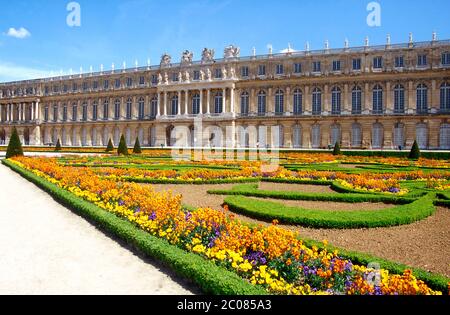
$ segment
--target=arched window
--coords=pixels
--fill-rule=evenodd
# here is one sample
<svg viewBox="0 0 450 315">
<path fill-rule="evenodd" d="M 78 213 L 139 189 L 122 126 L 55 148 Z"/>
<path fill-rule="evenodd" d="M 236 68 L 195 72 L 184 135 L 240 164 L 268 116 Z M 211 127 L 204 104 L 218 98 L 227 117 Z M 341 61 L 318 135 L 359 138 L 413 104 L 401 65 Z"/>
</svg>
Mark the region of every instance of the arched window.
<svg viewBox="0 0 450 315">
<path fill-rule="evenodd" d="M 78 107 L 76 103 L 73 103 L 72 108 L 72 119 L 73 121 L 77 121 L 78 119 Z"/>
<path fill-rule="evenodd" d="M 276 91 L 275 96 L 275 114 L 278 115 L 282 115 L 284 112 L 284 92 L 280 89 Z"/>
<path fill-rule="evenodd" d="M 103 103 L 103 120 L 108 120 L 109 118 L 109 101 L 107 98 Z"/>
<path fill-rule="evenodd" d="M 296 148 L 301 148 L 302 146 L 302 130 L 300 125 L 296 124 L 293 128 L 293 147 Z"/>
<path fill-rule="evenodd" d="M 266 114 L 266 94 L 264 91 L 260 91 L 258 94 L 258 115 L 260 115 L 262 116 Z"/>
<path fill-rule="evenodd" d="M 394 126 L 394 147 L 402 147 L 402 149 L 405 145 L 404 126 L 402 123 L 396 123 Z"/>
<path fill-rule="evenodd" d="M 159 98 L 155 97 L 151 100 L 151 117 L 156 117 L 158 112 L 158 99 Z"/>
<path fill-rule="evenodd" d="M 372 148 L 375 149 L 380 149 L 383 147 L 384 131 L 383 125 L 380 123 L 375 123 L 372 128 Z"/>
<path fill-rule="evenodd" d="M 249 114 L 249 93 L 247 92 L 243 92 L 241 95 L 241 105 L 240 103 L 241 111 L 241 115 L 245 116 Z"/>
<path fill-rule="evenodd" d="M 82 119 L 83 121 L 87 121 L 88 105 L 87 103 L 83 103 L 82 108 Z"/>
<path fill-rule="evenodd" d="M 420 123 L 416 125 L 416 138 L 418 145 L 420 149 L 427 149 L 428 147 L 428 129 L 426 124 L 424 123 Z"/>
<path fill-rule="evenodd" d="M 59 112 L 58 107 L 59 106 L 55 104 L 53 108 L 53 121 L 56 122 L 58 121 Z"/>
<path fill-rule="evenodd" d="M 331 127 L 331 143 L 333 146 L 337 143 L 341 144 L 341 129 L 340 125 L 336 124 L 333 124 Z"/>
<path fill-rule="evenodd" d="M 440 148 L 445 150 L 449 150 L 450 148 L 450 124 L 446 123 L 444 124 L 442 124 L 440 128 Z"/>
<path fill-rule="evenodd" d="M 92 146 L 96 146 L 98 145 L 97 142 L 97 130 L 94 126 L 94 128 L 92 128 L 91 133 L 91 142 Z"/>
<path fill-rule="evenodd" d="M 321 130 L 320 125 L 316 124 L 312 127 L 311 136 L 311 142 L 312 148 L 320 148 L 321 140 Z"/>
<path fill-rule="evenodd" d="M 299 89 L 295 89 L 293 95 L 294 113 L 294 115 L 301 115 L 303 112 L 303 98 L 302 91 Z"/>
<path fill-rule="evenodd" d="M 201 114 L 200 113 L 200 95 L 197 93 L 193 95 L 192 102 L 192 114 L 197 115 Z"/>
<path fill-rule="evenodd" d="M 332 90 L 332 114 L 335 115 L 340 115 L 341 113 L 341 89 L 338 87 L 334 87 Z"/>
<path fill-rule="evenodd" d="M 116 120 L 120 120 L 121 114 L 121 101 L 120 99 L 116 99 L 114 105 L 114 119 Z"/>
<path fill-rule="evenodd" d="M 424 84 L 419 84 L 417 87 L 417 97 L 416 104 L 417 112 L 420 113 L 427 113 L 428 111 L 428 89 L 426 85 Z"/>
<path fill-rule="evenodd" d="M 312 93 L 312 109 L 313 115 L 321 115 L 322 111 L 322 91 L 318 88 L 314 88 L 313 92 Z"/>
<path fill-rule="evenodd" d="M 218 92 L 215 96 L 215 103 L 214 101 L 215 109 L 215 113 L 218 114 L 222 113 L 223 111 L 223 94 L 222 92 Z"/>
<path fill-rule="evenodd" d="M 117 126 L 114 131 L 114 145 L 117 146 L 119 145 L 120 138 L 121 136 L 121 132 L 119 128 Z"/>
<path fill-rule="evenodd" d="M 440 88 L 440 109 L 447 112 L 450 111 L 450 84 L 448 83 L 443 83 Z"/>
<path fill-rule="evenodd" d="M 373 89 L 373 113 L 376 114 L 382 114 L 383 112 L 383 90 L 381 86 L 380 85 L 376 85 Z"/>
<path fill-rule="evenodd" d="M 267 126 L 258 126 L 257 132 L 258 134 L 257 138 L 258 143 L 257 145 L 261 148 L 265 148 L 267 145 Z"/>
<path fill-rule="evenodd" d="M 357 148 L 362 146 L 362 132 L 361 125 L 358 123 L 353 123 L 352 126 L 352 134 L 351 141 L 352 147 L 356 147 Z"/>
<path fill-rule="evenodd" d="M 178 96 L 176 95 L 172 97 L 171 104 L 171 115 L 175 116 L 176 115 L 178 114 L 179 102 Z"/>
<path fill-rule="evenodd" d="M 82 127 L 81 134 L 81 146 L 87 146 L 87 131 L 86 127 Z"/>
<path fill-rule="evenodd" d="M 92 107 L 92 119 L 93 121 L 97 121 L 98 115 L 98 105 L 97 101 L 94 101 Z"/>
<path fill-rule="evenodd" d="M 394 113 L 401 114 L 403 114 L 405 109 L 405 96 L 404 89 L 403 85 L 397 84 L 394 88 Z"/>
<path fill-rule="evenodd" d="M 130 98 L 127 99 L 126 108 L 126 118 L 127 120 L 131 120 L 132 118 L 132 99 Z"/>
<path fill-rule="evenodd" d="M 145 117 L 145 101 L 143 97 L 140 97 L 138 101 L 138 118 L 139 120 L 143 120 Z"/>
<path fill-rule="evenodd" d="M 359 86 L 355 86 L 352 90 L 352 114 L 357 115 L 361 114 L 362 110 L 362 90 Z"/>
<path fill-rule="evenodd" d="M 271 129 L 273 145 L 274 148 L 282 148 L 284 145 L 284 129 L 282 125 L 277 125 L 271 128 Z"/>
</svg>

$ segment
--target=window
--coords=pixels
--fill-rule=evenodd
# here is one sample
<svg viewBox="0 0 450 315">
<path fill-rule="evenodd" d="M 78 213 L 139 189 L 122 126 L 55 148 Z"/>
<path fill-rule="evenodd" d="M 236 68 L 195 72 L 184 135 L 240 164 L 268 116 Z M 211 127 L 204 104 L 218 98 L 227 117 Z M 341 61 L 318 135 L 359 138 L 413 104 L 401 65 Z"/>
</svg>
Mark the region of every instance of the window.
<svg viewBox="0 0 450 315">
<path fill-rule="evenodd" d="M 98 81 L 94 81 L 93 84 L 93 89 L 96 90 L 98 89 Z"/>
<path fill-rule="evenodd" d="M 352 90 L 352 114 L 356 115 L 360 115 L 362 111 L 362 90 L 359 86 L 355 86 Z"/>
<path fill-rule="evenodd" d="M 174 82 L 178 82 L 180 78 L 179 79 L 179 74 L 177 73 L 172 73 L 172 81 Z"/>
<path fill-rule="evenodd" d="M 59 116 L 58 109 L 58 105 L 54 105 L 53 110 L 53 122 L 57 122 L 58 120 L 58 114 Z"/>
<path fill-rule="evenodd" d="M 55 85 L 54 87 L 53 85 L 53 93 L 58 93 L 59 91 L 59 86 Z"/>
<path fill-rule="evenodd" d="M 116 99 L 114 105 L 114 119 L 116 120 L 120 120 L 121 114 L 121 101 L 120 99 Z"/>
<path fill-rule="evenodd" d="M 332 115 L 340 115 L 341 113 L 341 89 L 338 87 L 334 87 L 332 90 Z M 332 144 L 335 144 L 335 142 L 332 142 Z"/>
<path fill-rule="evenodd" d="M 359 58 L 357 58 L 352 60 L 352 68 L 354 71 L 358 71 L 361 70 L 361 59 Z"/>
<path fill-rule="evenodd" d="M 196 70 L 193 72 L 193 80 L 195 81 L 199 81 L 200 79 L 200 71 Z"/>
<path fill-rule="evenodd" d="M 275 111 L 276 115 L 282 115 L 284 112 L 284 92 L 281 90 L 277 90 L 275 94 Z"/>
<path fill-rule="evenodd" d="M 261 76 L 265 76 L 266 74 L 266 66 L 264 65 L 259 65 L 258 68 L 258 75 Z"/>
<path fill-rule="evenodd" d="M 109 80 L 104 80 L 103 85 L 104 90 L 108 90 L 109 88 Z"/>
<path fill-rule="evenodd" d="M 192 102 L 192 113 L 195 115 L 199 115 L 200 113 L 200 95 L 196 93 L 196 94 L 193 95 Z"/>
<path fill-rule="evenodd" d="M 277 75 L 281 75 L 284 74 L 284 66 L 281 64 L 277 64 L 276 67 L 276 73 Z"/>
<path fill-rule="evenodd" d="M 379 123 L 375 123 L 372 128 L 372 148 L 375 149 L 381 149 L 383 145 L 384 131 L 383 126 Z"/>
<path fill-rule="evenodd" d="M 448 66 L 449 64 L 450 66 L 450 52 L 444 52 L 446 53 L 442 53 L 442 55 L 441 59 L 442 65 Z"/>
<path fill-rule="evenodd" d="M 215 78 L 218 79 L 222 78 L 222 70 L 218 68 L 216 69 L 215 70 Z"/>
<path fill-rule="evenodd" d="M 67 104 L 63 104 L 63 112 L 62 121 L 65 122 L 67 121 L 68 114 L 67 109 Z"/>
<path fill-rule="evenodd" d="M 333 124 L 331 127 L 331 144 L 334 145 L 338 143 L 340 144 L 341 142 L 341 129 L 340 125 L 337 124 Z"/>
<path fill-rule="evenodd" d="M 419 84 L 417 87 L 417 94 L 416 105 L 417 113 L 427 113 L 428 111 L 428 89 L 426 85 L 424 84 Z"/>
<path fill-rule="evenodd" d="M 450 148 L 450 124 L 444 123 L 446 124 L 442 124 L 440 128 L 440 149 L 449 150 Z"/>
<path fill-rule="evenodd" d="M 139 80 L 139 84 L 142 86 L 146 85 L 145 84 L 145 77 L 144 76 L 140 76 Z"/>
<path fill-rule="evenodd" d="M 404 125 L 401 123 L 396 123 L 394 127 L 394 147 L 402 147 L 402 149 L 405 145 L 404 132 Z"/>
<path fill-rule="evenodd" d="M 74 103 L 72 106 L 72 121 L 76 122 L 78 119 L 78 108 L 77 104 Z"/>
<path fill-rule="evenodd" d="M 373 90 L 373 113 L 375 114 L 379 114 L 383 113 L 383 90 L 381 86 L 380 85 L 376 85 Z"/>
<path fill-rule="evenodd" d="M 322 112 L 322 93 L 320 89 L 319 88 L 315 88 L 313 91 L 312 96 L 312 109 L 313 115 L 320 115 Z"/>
<path fill-rule="evenodd" d="M 44 108 L 44 120 L 46 123 L 49 119 L 49 110 L 47 106 Z"/>
<path fill-rule="evenodd" d="M 126 118 L 127 120 L 131 120 L 132 118 L 132 103 L 133 103 L 131 98 L 128 98 L 126 104 Z"/>
<path fill-rule="evenodd" d="M 440 88 L 440 109 L 443 111 L 450 111 L 450 84 L 448 83 L 443 83 Z"/>
<path fill-rule="evenodd" d="M 382 57 L 374 57 L 373 60 L 373 68 L 376 69 L 382 69 L 383 65 L 382 64 Z"/>
<path fill-rule="evenodd" d="M 396 56 L 395 59 L 395 67 L 398 68 L 403 68 L 404 66 L 404 57 L 402 56 Z"/>
<path fill-rule="evenodd" d="M 97 101 L 95 101 L 93 102 L 92 115 L 92 119 L 93 121 L 97 121 L 98 117 L 98 105 Z"/>
<path fill-rule="evenodd" d="M 127 87 L 132 87 L 133 82 L 132 78 L 128 78 L 127 77 L 126 82 Z"/>
<path fill-rule="evenodd" d="M 294 126 L 293 131 L 293 147 L 296 148 L 301 148 L 302 146 L 302 131 L 301 126 L 297 124 L 297 125 Z"/>
<path fill-rule="evenodd" d="M 47 86 L 45 86 L 44 90 L 44 94 L 47 95 L 49 94 L 49 87 Z"/>
<path fill-rule="evenodd" d="M 243 66 L 241 69 L 241 76 L 245 78 L 247 78 L 249 75 L 249 68 L 247 66 Z"/>
<path fill-rule="evenodd" d="M 332 65 L 333 71 L 341 71 L 341 62 L 340 60 L 336 60 L 334 61 L 333 61 Z"/>
<path fill-rule="evenodd" d="M 155 97 L 151 100 L 151 117 L 156 117 L 158 113 L 158 99 L 159 98 Z"/>
<path fill-rule="evenodd" d="M 223 111 L 223 94 L 224 93 L 220 92 L 215 95 L 214 107 L 215 105 L 215 113 L 218 114 L 222 113 Z"/>
<path fill-rule="evenodd" d="M 262 115 L 262 116 L 266 114 L 266 94 L 264 91 L 260 91 L 258 94 L 258 115 Z"/>
<path fill-rule="evenodd" d="M 295 74 L 299 74 L 302 73 L 302 68 L 301 63 L 294 63 L 294 72 Z"/>
<path fill-rule="evenodd" d="M 394 113 L 401 114 L 405 113 L 404 112 L 405 106 L 405 98 L 404 87 L 401 85 L 399 84 L 394 87 Z"/>
<path fill-rule="evenodd" d="M 241 95 L 241 115 L 245 115 L 244 116 L 249 114 L 249 93 L 247 92 L 243 92 Z"/>
<path fill-rule="evenodd" d="M 72 86 L 72 91 L 75 92 L 78 90 L 78 86 L 77 83 L 73 83 Z"/>
<path fill-rule="evenodd" d="M 179 105 L 178 103 L 179 99 L 178 101 L 178 96 L 174 96 L 172 99 L 171 104 L 171 115 L 177 115 L 178 113 L 178 107 Z"/>
<path fill-rule="evenodd" d="M 145 117 L 145 101 L 143 97 L 140 97 L 138 101 L 138 118 L 139 120 L 143 120 Z"/>
<path fill-rule="evenodd" d="M 153 85 L 157 85 L 158 81 L 158 79 L 157 75 L 153 74 L 151 77 L 152 86 Z"/>
<path fill-rule="evenodd" d="M 320 125 L 316 124 L 312 127 L 311 133 L 313 134 L 311 135 L 312 141 L 312 148 L 316 149 L 319 148 L 320 148 L 321 140 L 321 132 Z"/>
<path fill-rule="evenodd" d="M 87 103 L 83 103 L 82 108 L 82 119 L 83 121 L 87 121 L 88 106 Z"/>
<path fill-rule="evenodd" d="M 423 54 L 419 55 L 418 54 L 417 65 L 420 67 L 427 66 L 427 55 Z"/>
<path fill-rule="evenodd" d="M 426 124 L 424 123 L 420 123 L 416 125 L 416 140 L 420 149 L 427 149 L 428 147 L 428 129 Z"/>
<path fill-rule="evenodd" d="M 317 61 L 313 62 L 313 72 L 321 72 L 321 63 L 320 61 Z"/>
<path fill-rule="evenodd" d="M 109 100 L 106 99 L 103 104 L 103 120 L 108 120 L 109 118 Z"/>
<path fill-rule="evenodd" d="M 65 83 L 63 87 L 63 92 L 66 93 L 68 92 L 68 87 Z M 30 92 L 29 94 L 31 94 Z"/>
<path fill-rule="evenodd" d="M 303 108 L 302 99 L 302 91 L 299 89 L 295 89 L 293 95 L 294 113 L 294 115 L 300 115 L 303 113 L 302 106 Z"/>
<path fill-rule="evenodd" d="M 121 87 L 121 83 L 120 79 L 115 79 L 115 88 L 120 88 Z"/>
<path fill-rule="evenodd" d="M 362 146 L 362 132 L 361 125 L 357 123 L 353 123 L 355 124 L 352 124 L 352 128 L 351 143 L 352 147 L 356 147 L 357 148 Z"/>
<path fill-rule="evenodd" d="M 83 82 L 82 86 L 83 90 L 83 91 L 87 91 L 89 88 L 89 83 L 87 82 Z"/>
</svg>

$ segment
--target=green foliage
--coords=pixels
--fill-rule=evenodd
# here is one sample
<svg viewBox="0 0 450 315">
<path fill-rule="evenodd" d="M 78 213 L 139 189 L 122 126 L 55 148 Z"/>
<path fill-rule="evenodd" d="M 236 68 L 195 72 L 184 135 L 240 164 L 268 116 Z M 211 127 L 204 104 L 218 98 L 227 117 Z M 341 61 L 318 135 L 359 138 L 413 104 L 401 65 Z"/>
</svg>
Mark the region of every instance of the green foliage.
<svg viewBox="0 0 450 315">
<path fill-rule="evenodd" d="M 435 211 L 433 200 L 434 195 L 430 194 L 409 204 L 373 211 L 333 211 L 305 209 L 298 207 L 292 207 L 286 206 L 280 203 L 252 199 L 240 196 L 233 196 L 225 199 L 225 203 L 234 211 L 255 218 L 265 220 L 270 222 L 276 219 L 285 224 L 294 224 L 314 228 L 344 229 L 361 228 L 369 228 L 404 225 L 412 223 L 423 219 L 432 215 Z"/>
<path fill-rule="evenodd" d="M 21 142 L 17 131 L 15 127 L 14 126 L 12 133 L 7 149 L 6 153 L 6 157 L 7 159 L 18 156 L 23 156 L 23 150 Z"/>
<path fill-rule="evenodd" d="M 55 147 L 55 151 L 58 152 L 62 150 L 62 148 L 61 144 L 60 139 L 58 139 Z"/>
<path fill-rule="evenodd" d="M 135 144 L 133 149 L 133 153 L 136 154 L 141 154 L 142 152 L 142 150 L 140 144 L 139 138 L 136 138 Z"/>
<path fill-rule="evenodd" d="M 178 276 L 188 279 L 197 285 L 205 294 L 220 295 L 264 295 L 268 293 L 261 287 L 252 285 L 240 277 L 235 273 L 217 265 L 213 262 L 193 253 L 188 252 L 173 245 L 142 230 L 130 222 L 104 210 L 91 203 L 80 198 L 67 191 L 8 161 L 2 162 L 48 193 L 56 200 L 76 213 L 92 222 L 104 232 L 124 242 L 134 249 L 174 270 Z"/>
<path fill-rule="evenodd" d="M 414 143 L 410 152 L 408 158 L 414 160 L 418 160 L 420 158 L 421 154 L 417 141 L 414 141 Z"/>
<path fill-rule="evenodd" d="M 333 155 L 338 156 L 342 154 L 341 151 L 340 143 L 338 142 L 337 141 L 334 147 L 333 154 Z"/>
<path fill-rule="evenodd" d="M 218 184 L 241 183 L 259 182 L 260 180 L 259 178 L 237 179 L 224 179 L 208 180 L 196 181 L 178 180 L 174 180 L 166 179 L 168 180 L 160 179 L 145 178 L 131 177 L 122 177 L 121 180 L 129 182 L 141 183 L 152 184 L 163 184 L 186 185 L 195 185 Z"/>
<path fill-rule="evenodd" d="M 114 150 L 114 146 L 112 140 L 113 139 L 109 139 L 108 146 L 107 144 L 106 152 L 113 152 Z"/>
<path fill-rule="evenodd" d="M 118 148 L 118 155 L 125 155 L 125 156 L 129 155 L 128 148 L 125 139 L 124 135 L 122 135 L 120 139 L 119 145 Z"/>
</svg>

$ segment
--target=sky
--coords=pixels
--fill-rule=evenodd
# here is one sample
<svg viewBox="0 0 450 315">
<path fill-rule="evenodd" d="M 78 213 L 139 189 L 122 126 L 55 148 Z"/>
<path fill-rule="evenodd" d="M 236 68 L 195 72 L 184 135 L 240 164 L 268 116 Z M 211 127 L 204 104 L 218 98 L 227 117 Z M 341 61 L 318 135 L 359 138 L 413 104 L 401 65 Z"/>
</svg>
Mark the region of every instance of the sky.
<svg viewBox="0 0 450 315">
<path fill-rule="evenodd" d="M 368 25 L 367 18 L 373 11 L 366 8 L 372 0 L 178 0 L 77 0 L 80 10 L 80 26 L 69 26 L 67 22 L 68 14 L 72 22 L 77 21 L 74 7 L 67 8 L 70 0 L 0 0 L 0 82 L 22 80 L 69 73 L 70 69 L 79 74 L 81 66 L 85 73 L 92 67 L 97 72 L 103 63 L 105 69 L 110 69 L 113 62 L 119 69 L 125 61 L 128 67 L 134 67 L 136 59 L 140 66 L 146 65 L 149 57 L 152 65 L 158 64 L 163 53 L 171 54 L 173 62 L 179 62 L 183 50 L 193 51 L 195 60 L 200 59 L 202 49 L 206 47 L 215 49 L 217 59 L 222 57 L 224 47 L 233 44 L 241 48 L 241 56 L 251 55 L 254 46 L 258 54 L 267 54 L 269 44 L 273 46 L 273 51 L 278 52 L 291 45 L 293 49 L 303 50 L 308 40 L 311 49 L 323 49 L 325 41 L 329 40 L 330 48 L 342 48 L 347 37 L 351 46 L 363 46 L 365 36 L 369 37 L 370 44 L 385 44 L 388 32 L 394 43 L 407 42 L 411 31 L 415 41 L 430 41 L 434 30 L 440 39 L 450 39 L 450 0 L 419 1 L 415 0 L 376 0 L 380 7 L 380 25 Z"/>
</svg>

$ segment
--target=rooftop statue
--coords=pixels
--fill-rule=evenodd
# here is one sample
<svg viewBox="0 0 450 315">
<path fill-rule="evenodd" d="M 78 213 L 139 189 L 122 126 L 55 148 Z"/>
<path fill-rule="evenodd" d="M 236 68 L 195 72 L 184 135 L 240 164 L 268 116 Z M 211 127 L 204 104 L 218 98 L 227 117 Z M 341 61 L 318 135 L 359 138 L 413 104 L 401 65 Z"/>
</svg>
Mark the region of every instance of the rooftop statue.
<svg viewBox="0 0 450 315">
<path fill-rule="evenodd" d="M 166 53 L 162 55 L 161 60 L 160 66 L 163 67 L 170 67 L 171 63 L 171 56 Z"/>
<path fill-rule="evenodd" d="M 181 64 L 184 65 L 191 65 L 193 61 L 193 53 L 187 50 L 186 50 L 182 53 Z"/>
<path fill-rule="evenodd" d="M 212 63 L 214 62 L 214 58 L 215 52 L 213 49 L 204 48 L 202 52 L 202 57 L 201 61 L 203 64 L 206 63 Z"/>
<path fill-rule="evenodd" d="M 229 45 L 231 46 L 227 46 L 224 50 L 224 58 L 227 59 L 235 58 L 239 58 L 240 54 L 240 48 L 238 47 L 233 46 L 235 45 Z"/>
</svg>

